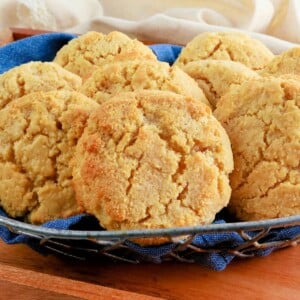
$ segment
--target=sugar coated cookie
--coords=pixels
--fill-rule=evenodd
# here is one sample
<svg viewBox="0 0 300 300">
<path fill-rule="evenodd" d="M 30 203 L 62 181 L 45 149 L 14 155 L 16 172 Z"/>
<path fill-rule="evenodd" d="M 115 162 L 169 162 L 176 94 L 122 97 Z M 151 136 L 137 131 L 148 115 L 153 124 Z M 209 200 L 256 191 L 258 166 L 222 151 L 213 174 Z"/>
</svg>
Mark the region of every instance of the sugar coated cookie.
<svg viewBox="0 0 300 300">
<path fill-rule="evenodd" d="M 68 71 L 56 64 L 51 62 L 28 62 L 30 63 L 23 64 L 8 71 L 0 75 L 0 109 L 4 107 L 8 103 L 13 100 L 21 97 L 33 92 L 43 92 L 55 90 L 66 90 L 75 91 L 80 88 L 82 81 L 80 77 Z"/>
<path fill-rule="evenodd" d="M 197 82 L 199 86 L 204 92 L 212 107 L 215 108 L 218 101 L 220 97 L 224 95 L 232 84 L 240 84 L 250 78 L 258 78 L 259 76 L 256 72 L 250 69 L 244 65 L 238 62 L 231 61 L 225 60 L 199 60 L 192 62 L 185 64 L 187 65 L 182 66 L 182 70 L 192 77 Z"/>
<path fill-rule="evenodd" d="M 278 76 L 286 74 L 294 74 L 299 76 L 300 74 L 300 47 L 296 47 L 288 50 L 279 55 L 275 56 L 260 72 L 261 75 L 266 76 Z"/>
<path fill-rule="evenodd" d="M 167 63 L 148 61 L 140 61 L 134 60 L 132 61 L 112 62 L 99 67 L 88 80 L 86 80 L 81 89 L 82 93 L 92 98 L 99 103 L 102 103 L 113 96 L 121 92 L 126 92 L 144 90 L 160 90 L 171 91 L 178 94 L 194 97 L 196 99 L 208 105 L 210 105 L 202 91 L 194 80 L 184 72 L 177 67 L 170 67 Z"/>
<path fill-rule="evenodd" d="M 197 36 L 184 47 L 175 63 L 178 66 L 186 65 L 188 62 L 206 59 L 229 60 L 239 62 L 254 70 L 262 69 L 274 56 L 268 48 L 258 40 L 250 38 L 249 36 L 242 33 L 234 32 L 215 32 L 211 33 L 203 33 Z"/>
<path fill-rule="evenodd" d="M 142 43 L 135 39 L 130 39 L 129 37 L 122 33 L 114 31 L 106 35 L 98 32 L 91 31 L 72 40 L 66 45 L 59 50 L 54 60 L 57 63 L 66 69 L 78 75 L 84 79 L 88 78 L 97 67 L 102 64 L 120 57 L 121 60 L 126 60 L 126 56 L 130 60 L 133 56 L 142 60 L 148 59 L 152 60 L 156 60 L 156 57 L 150 48 L 146 46 Z"/>
<path fill-rule="evenodd" d="M 102 104 L 99 109 L 91 114 L 86 128 L 77 146 L 73 162 L 74 185 L 77 199 L 86 210 L 98 218 L 102 226 L 110 230 L 125 229 L 160 228 L 206 224 L 213 221 L 217 212 L 227 205 L 231 193 L 228 176 L 233 167 L 232 153 L 229 140 L 223 128 L 212 114 L 208 106 L 191 98 L 160 91 L 141 91 L 143 92 L 123 93 Z"/>
<path fill-rule="evenodd" d="M 38 224 L 53 219 L 65 217 L 81 212 L 76 202 L 72 185 L 72 171 L 69 163 L 78 139 L 82 132 L 90 112 L 98 107 L 97 103 L 81 94 L 76 92 L 62 91 L 42 92 L 33 93 L 13 101 L 0 111 L 0 204 L 11 217 L 26 217 L 30 222 Z"/>
<path fill-rule="evenodd" d="M 241 220 L 256 220 L 288 216 L 300 214 L 300 171 L 299 167 L 300 157 L 300 81 L 272 77 L 256 80 L 250 80 L 239 86 L 233 86 L 227 94 L 221 98 L 214 113 L 224 126 L 231 140 L 235 166 L 231 178 L 232 196 L 229 207 L 234 214 Z"/>
</svg>

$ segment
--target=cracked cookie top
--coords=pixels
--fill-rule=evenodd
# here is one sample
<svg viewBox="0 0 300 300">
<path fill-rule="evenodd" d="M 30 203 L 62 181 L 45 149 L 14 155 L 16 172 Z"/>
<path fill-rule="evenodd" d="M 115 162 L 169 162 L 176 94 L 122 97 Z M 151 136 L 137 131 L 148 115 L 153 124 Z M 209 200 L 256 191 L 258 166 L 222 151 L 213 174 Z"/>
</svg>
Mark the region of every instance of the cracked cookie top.
<svg viewBox="0 0 300 300">
<path fill-rule="evenodd" d="M 68 71 L 56 64 L 51 62 L 30 62 L 14 68 L 0 75 L 0 109 L 13 100 L 21 97 L 33 92 L 45 92 L 53 90 L 66 90 L 75 91 L 80 88 L 82 81 L 80 77 Z"/>
<path fill-rule="evenodd" d="M 253 220 L 273 218 L 300 214 L 300 171 L 299 167 L 300 157 L 300 84 L 297 80 L 270 77 L 257 80 L 252 79 L 239 86 L 233 86 L 227 94 L 221 98 L 214 113 L 224 126 L 230 138 L 233 151 L 235 168 L 231 176 L 232 197 L 229 205 L 232 212 L 241 220 Z"/>
<path fill-rule="evenodd" d="M 206 59 L 229 60 L 239 62 L 254 70 L 262 69 L 274 56 L 270 50 L 263 44 L 259 41 L 241 33 L 235 32 L 219 32 L 215 33 L 203 33 L 197 36 L 185 46 L 174 64 L 178 66 L 186 65 L 188 62 Z"/>
<path fill-rule="evenodd" d="M 300 47 L 296 47 L 288 50 L 279 55 L 275 56 L 259 73 L 263 76 L 279 76 L 287 74 L 294 74 L 299 76 L 300 74 Z"/>
<path fill-rule="evenodd" d="M 158 62 L 148 61 L 140 61 L 134 60 L 132 61 L 121 61 L 108 63 L 100 67 L 86 80 L 81 89 L 82 93 L 92 98 L 100 104 L 115 95 L 121 92 L 127 92 L 143 90 L 160 90 L 171 91 L 178 94 L 194 97 L 196 99 L 208 105 L 210 105 L 202 91 L 198 86 L 196 82 L 187 74 L 177 67 L 170 67 L 169 64 L 157 61 Z"/>
<path fill-rule="evenodd" d="M 214 60 L 209 59 L 205 60 L 201 60 L 190 62 L 183 66 L 182 65 L 182 70 L 192 77 L 198 84 L 199 86 L 204 92 L 212 107 L 215 108 L 218 101 L 219 101 L 220 97 L 224 95 L 232 84 L 240 84 L 246 80 L 250 78 L 258 78 L 259 76 L 257 73 L 244 65 L 238 62 L 231 61 L 225 60 Z"/>
<path fill-rule="evenodd" d="M 0 204 L 11 217 L 24 217 L 33 223 L 42 223 L 49 220 L 64 217 L 81 212 L 75 200 L 73 188 L 71 182 L 72 178 L 71 169 L 69 163 L 78 139 L 81 135 L 90 111 L 95 110 L 99 105 L 92 100 L 77 92 L 59 91 L 33 93 L 13 101 L 0 111 Z"/>
<path fill-rule="evenodd" d="M 142 43 L 135 39 L 131 39 L 126 35 L 120 32 L 114 31 L 106 35 L 99 32 L 91 31 L 72 40 L 58 51 L 54 60 L 59 65 L 83 78 L 84 80 L 88 78 L 99 65 L 115 59 L 126 60 L 126 56 L 130 60 L 134 57 L 140 60 L 144 60 L 147 59 L 156 61 L 156 57 L 150 48 L 146 46 Z"/>
<path fill-rule="evenodd" d="M 103 227 L 113 230 L 122 229 L 165 228 L 179 226 L 190 226 L 210 223 L 214 220 L 215 214 L 228 204 L 231 191 L 228 176 L 234 166 L 229 139 L 224 129 L 212 114 L 208 106 L 191 98 L 169 92 L 155 91 L 142 91 L 121 94 L 102 104 L 99 109 L 91 114 L 86 128 L 77 145 L 73 163 L 73 174 L 76 196 L 80 204 L 90 213 L 96 216 Z"/>
</svg>

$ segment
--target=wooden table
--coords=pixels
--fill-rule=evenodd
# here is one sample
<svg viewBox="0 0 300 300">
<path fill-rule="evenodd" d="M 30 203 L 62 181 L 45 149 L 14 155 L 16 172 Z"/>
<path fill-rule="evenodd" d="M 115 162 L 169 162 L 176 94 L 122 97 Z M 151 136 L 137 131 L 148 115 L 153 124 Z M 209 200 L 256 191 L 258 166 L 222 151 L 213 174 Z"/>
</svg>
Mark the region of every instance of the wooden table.
<svg viewBox="0 0 300 300">
<path fill-rule="evenodd" d="M 0 241 L 0 299 L 15 299 L 28 300 L 41 299 L 45 300 L 54 299 L 66 300 L 71 299 L 128 299 L 132 300 L 139 299 L 235 299 L 300 299 L 300 246 L 279 250 L 266 257 L 258 257 L 233 261 L 224 272 L 215 272 L 195 264 L 172 263 L 132 265 L 105 261 L 82 262 L 64 259 L 52 255 L 43 256 L 24 245 L 6 245 Z"/>
</svg>

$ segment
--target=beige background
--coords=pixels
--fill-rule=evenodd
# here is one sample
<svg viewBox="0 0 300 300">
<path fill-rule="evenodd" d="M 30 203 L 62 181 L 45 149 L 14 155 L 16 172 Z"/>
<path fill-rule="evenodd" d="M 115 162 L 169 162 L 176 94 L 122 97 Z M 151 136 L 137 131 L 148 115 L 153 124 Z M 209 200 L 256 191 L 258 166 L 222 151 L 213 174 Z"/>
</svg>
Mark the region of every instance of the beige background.
<svg viewBox="0 0 300 300">
<path fill-rule="evenodd" d="M 300 0 L 294 0 L 168 0 L 40 0 L 0 0 L 0 29 L 11 26 L 18 27 L 25 27 L 58 31 L 68 31 L 76 33 L 83 33 L 89 30 L 97 30 L 106 33 L 113 30 L 119 30 L 130 35 L 146 40 L 184 44 L 196 35 L 205 31 L 217 31 L 240 30 L 245 32 L 262 41 L 276 53 L 280 52 L 294 45 L 287 43 L 276 38 L 300 44 Z"/>
</svg>

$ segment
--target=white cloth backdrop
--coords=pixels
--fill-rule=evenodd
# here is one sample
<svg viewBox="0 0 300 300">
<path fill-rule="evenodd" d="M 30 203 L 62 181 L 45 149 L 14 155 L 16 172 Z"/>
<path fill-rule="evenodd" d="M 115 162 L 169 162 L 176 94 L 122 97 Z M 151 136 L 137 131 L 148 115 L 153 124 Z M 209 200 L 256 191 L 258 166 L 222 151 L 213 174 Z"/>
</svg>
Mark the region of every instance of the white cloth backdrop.
<svg viewBox="0 0 300 300">
<path fill-rule="evenodd" d="M 119 30 L 143 40 L 150 40 L 156 42 L 163 42 L 184 44 L 201 32 L 210 31 L 221 31 L 238 30 L 243 31 L 264 42 L 274 53 L 278 53 L 300 42 L 300 0 L 171 0 L 44 0 L 0 0 L 0 28 L 11 27 L 22 27 L 79 33 L 83 33 L 89 30 L 96 30 L 106 33 L 113 30 Z"/>
</svg>

